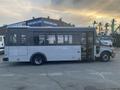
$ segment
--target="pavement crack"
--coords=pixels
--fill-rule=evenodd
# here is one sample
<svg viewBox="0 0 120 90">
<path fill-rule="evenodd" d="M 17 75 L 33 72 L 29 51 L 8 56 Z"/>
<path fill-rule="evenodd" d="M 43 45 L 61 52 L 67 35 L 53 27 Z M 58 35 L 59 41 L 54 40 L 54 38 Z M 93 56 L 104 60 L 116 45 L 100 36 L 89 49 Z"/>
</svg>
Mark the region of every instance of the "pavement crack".
<svg viewBox="0 0 120 90">
<path fill-rule="evenodd" d="M 50 76 L 47 74 L 46 76 L 51 80 L 57 84 L 62 90 L 66 90 L 65 89 L 61 84 L 60 82 L 54 79 Z"/>
</svg>

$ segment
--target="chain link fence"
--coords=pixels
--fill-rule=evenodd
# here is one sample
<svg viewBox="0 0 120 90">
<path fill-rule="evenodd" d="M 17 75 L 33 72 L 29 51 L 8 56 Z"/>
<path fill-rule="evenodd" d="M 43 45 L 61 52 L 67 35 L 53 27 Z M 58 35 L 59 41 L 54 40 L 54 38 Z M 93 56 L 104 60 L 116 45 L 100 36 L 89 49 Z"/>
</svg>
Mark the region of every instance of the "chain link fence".
<svg viewBox="0 0 120 90">
<path fill-rule="evenodd" d="M 112 34 L 113 40 L 113 46 L 116 47 L 120 47 L 120 34 L 114 34 L 113 36 Z"/>
</svg>

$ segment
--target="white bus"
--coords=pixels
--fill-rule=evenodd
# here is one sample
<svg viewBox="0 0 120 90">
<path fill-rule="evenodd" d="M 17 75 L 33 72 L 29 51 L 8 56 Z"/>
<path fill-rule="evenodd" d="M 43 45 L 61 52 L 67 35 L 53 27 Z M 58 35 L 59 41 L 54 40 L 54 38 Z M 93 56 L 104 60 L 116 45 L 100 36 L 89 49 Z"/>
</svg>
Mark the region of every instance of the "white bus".
<svg viewBox="0 0 120 90">
<path fill-rule="evenodd" d="M 0 35 L 0 54 L 3 54 L 4 52 L 4 36 L 2 35 Z"/>
<path fill-rule="evenodd" d="M 82 28 L 76 27 L 78 28 L 72 27 L 22 27 L 17 28 L 13 27 L 15 28 L 7 28 L 5 38 L 5 56 L 3 59 L 3 61 L 16 62 L 31 62 L 31 63 L 36 65 L 40 65 L 48 61 L 77 61 L 92 60 L 96 60 L 97 57 L 102 58 L 99 60 L 104 61 L 109 61 L 110 59 L 113 55 L 113 50 L 111 47 L 101 46 L 98 44 L 96 44 L 96 32 L 94 28 Z"/>
</svg>

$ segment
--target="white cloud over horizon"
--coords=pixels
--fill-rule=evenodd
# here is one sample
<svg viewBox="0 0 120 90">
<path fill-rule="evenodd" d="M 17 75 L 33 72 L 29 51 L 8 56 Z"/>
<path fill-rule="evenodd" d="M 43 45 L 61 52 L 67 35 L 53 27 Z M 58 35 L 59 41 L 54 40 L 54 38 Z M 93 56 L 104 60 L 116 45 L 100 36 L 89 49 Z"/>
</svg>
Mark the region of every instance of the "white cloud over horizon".
<svg viewBox="0 0 120 90">
<path fill-rule="evenodd" d="M 120 0 L 84 0 L 45 0 L 47 1 L 43 0 L 0 0 L 0 26 L 4 24 L 9 24 L 17 22 L 26 20 L 32 18 L 33 16 L 36 17 L 44 17 L 51 16 L 49 17 L 58 19 L 62 17 L 64 21 L 66 21 L 72 23 L 76 25 L 85 26 L 90 25 L 90 23 L 94 20 L 102 21 L 104 22 L 109 21 L 113 18 L 116 18 L 119 22 L 120 20 L 120 6 L 118 6 L 120 1 Z"/>
</svg>

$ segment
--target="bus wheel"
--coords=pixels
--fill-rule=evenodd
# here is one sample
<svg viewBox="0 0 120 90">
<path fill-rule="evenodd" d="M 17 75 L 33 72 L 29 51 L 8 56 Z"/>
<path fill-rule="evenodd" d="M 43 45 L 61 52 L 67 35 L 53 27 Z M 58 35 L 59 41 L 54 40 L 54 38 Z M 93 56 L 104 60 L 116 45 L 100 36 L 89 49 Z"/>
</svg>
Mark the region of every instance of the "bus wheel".
<svg viewBox="0 0 120 90">
<path fill-rule="evenodd" d="M 43 56 L 39 55 L 35 55 L 35 57 L 34 55 L 31 61 L 32 64 L 37 65 L 42 65 L 44 60 Z"/>
<path fill-rule="evenodd" d="M 107 62 L 110 61 L 110 54 L 107 52 L 103 52 L 101 55 L 101 59 L 103 62 Z"/>
</svg>

